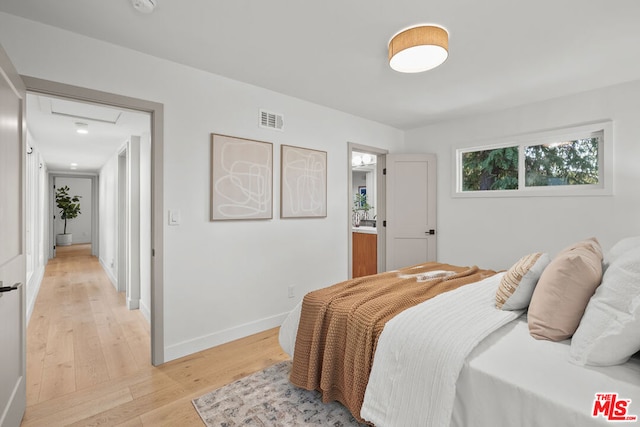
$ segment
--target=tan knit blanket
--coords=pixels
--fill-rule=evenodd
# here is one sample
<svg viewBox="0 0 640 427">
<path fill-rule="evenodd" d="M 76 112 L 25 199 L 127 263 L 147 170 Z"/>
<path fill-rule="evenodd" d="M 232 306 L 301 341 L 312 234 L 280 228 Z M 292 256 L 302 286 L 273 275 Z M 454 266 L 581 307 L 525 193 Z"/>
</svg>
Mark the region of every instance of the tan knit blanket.
<svg viewBox="0 0 640 427">
<path fill-rule="evenodd" d="M 294 353 L 293 366 L 289 380 L 296 386 L 310 390 L 320 390 L 324 402 L 339 401 L 361 422 L 360 413 L 378 339 L 386 322 L 404 310 L 427 300 L 439 294 L 496 274 L 491 270 L 481 270 L 477 267 L 460 267 L 438 263 L 427 263 L 396 271 L 353 279 L 308 294 L 304 297 Z M 443 270 L 456 273 L 448 275 L 436 273 Z"/>
</svg>

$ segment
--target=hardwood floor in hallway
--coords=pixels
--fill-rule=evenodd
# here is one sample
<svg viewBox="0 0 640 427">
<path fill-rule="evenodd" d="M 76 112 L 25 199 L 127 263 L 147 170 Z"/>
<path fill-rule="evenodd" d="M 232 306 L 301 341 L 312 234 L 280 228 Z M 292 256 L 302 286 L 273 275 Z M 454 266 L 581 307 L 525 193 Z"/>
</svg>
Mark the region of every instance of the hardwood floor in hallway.
<svg viewBox="0 0 640 427">
<path fill-rule="evenodd" d="M 168 425 L 175 426 L 204 425 L 191 404 L 192 399 L 214 389 L 288 358 L 278 345 L 276 328 L 155 367 L 150 364 L 149 324 L 138 310 L 129 311 L 126 307 L 124 294 L 116 292 L 96 257 L 91 256 L 89 244 L 57 248 L 57 257 L 49 261 L 27 332 L 27 407 L 22 426 L 149 426 Z"/>
</svg>

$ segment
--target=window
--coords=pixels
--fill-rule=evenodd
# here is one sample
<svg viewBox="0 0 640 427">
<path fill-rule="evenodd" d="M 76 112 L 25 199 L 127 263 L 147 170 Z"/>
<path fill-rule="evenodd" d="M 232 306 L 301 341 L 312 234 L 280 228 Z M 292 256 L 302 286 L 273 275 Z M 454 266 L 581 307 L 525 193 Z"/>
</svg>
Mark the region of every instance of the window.
<svg viewBox="0 0 640 427">
<path fill-rule="evenodd" d="M 540 145 L 526 146 L 524 154 L 525 160 L 525 186 L 530 187 L 556 185 L 590 185 L 599 183 L 598 162 L 599 142 L 602 137 L 601 135 L 567 141 L 561 141 Z"/>
<path fill-rule="evenodd" d="M 518 167 L 519 147 L 515 146 L 507 147 L 465 152 L 462 153 L 462 179 L 463 191 L 507 190 L 518 189 Z"/>
<path fill-rule="evenodd" d="M 522 136 L 497 144 L 456 150 L 456 163 L 455 196 L 463 197 L 553 195 L 598 195 L 611 194 L 611 122 L 596 124 Z"/>
</svg>

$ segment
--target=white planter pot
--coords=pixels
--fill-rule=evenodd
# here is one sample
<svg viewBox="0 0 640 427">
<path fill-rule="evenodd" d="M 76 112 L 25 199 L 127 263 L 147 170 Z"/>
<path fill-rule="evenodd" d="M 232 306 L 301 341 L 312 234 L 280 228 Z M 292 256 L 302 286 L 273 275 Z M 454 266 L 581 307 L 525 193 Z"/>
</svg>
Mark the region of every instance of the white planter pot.
<svg viewBox="0 0 640 427">
<path fill-rule="evenodd" d="M 72 235 L 73 234 L 70 233 L 66 234 L 60 234 L 56 235 L 56 245 L 61 246 L 67 246 L 72 244 Z"/>
</svg>

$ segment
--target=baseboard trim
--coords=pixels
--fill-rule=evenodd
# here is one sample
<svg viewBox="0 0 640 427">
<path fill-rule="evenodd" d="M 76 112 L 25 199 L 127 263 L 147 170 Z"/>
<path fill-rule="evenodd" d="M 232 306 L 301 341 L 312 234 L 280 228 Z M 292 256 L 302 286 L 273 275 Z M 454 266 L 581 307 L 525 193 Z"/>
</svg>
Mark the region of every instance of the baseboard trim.
<svg viewBox="0 0 640 427">
<path fill-rule="evenodd" d="M 139 309 L 140 311 L 148 322 L 150 323 L 151 321 L 150 312 L 150 308 L 146 305 L 142 299 L 140 299 L 140 305 Z"/>
<path fill-rule="evenodd" d="M 132 299 L 127 299 L 127 308 L 130 310 L 134 310 L 139 309 L 140 305 L 140 300 Z"/>
<path fill-rule="evenodd" d="M 28 283 L 27 289 L 34 289 L 33 293 L 29 296 L 32 298 L 27 301 L 27 311 L 26 315 L 27 325 L 28 326 L 40 289 L 44 275 L 45 270 L 45 266 L 40 266 L 32 275 Z"/>
<path fill-rule="evenodd" d="M 207 335 L 188 340 L 172 345 L 165 347 L 165 362 L 173 360 L 241 338 L 280 326 L 289 313 L 287 312 L 227 329 Z"/>
<path fill-rule="evenodd" d="M 113 274 L 113 273 L 110 268 L 107 267 L 107 265 L 102 258 L 99 258 L 99 261 L 102 267 L 109 279 L 112 284 L 116 290 L 118 289 L 117 284 L 117 279 Z"/>
</svg>

